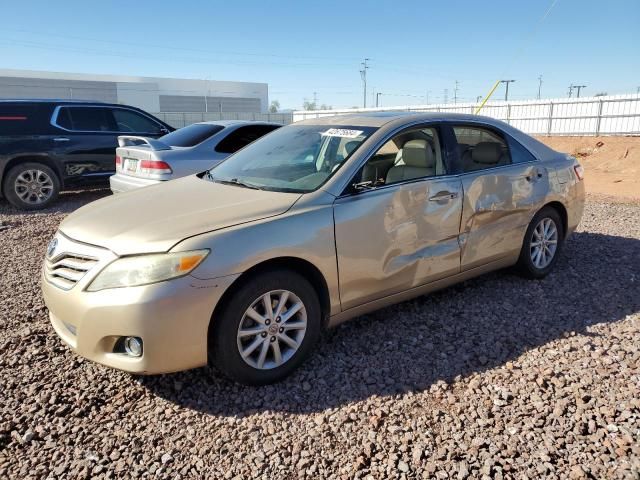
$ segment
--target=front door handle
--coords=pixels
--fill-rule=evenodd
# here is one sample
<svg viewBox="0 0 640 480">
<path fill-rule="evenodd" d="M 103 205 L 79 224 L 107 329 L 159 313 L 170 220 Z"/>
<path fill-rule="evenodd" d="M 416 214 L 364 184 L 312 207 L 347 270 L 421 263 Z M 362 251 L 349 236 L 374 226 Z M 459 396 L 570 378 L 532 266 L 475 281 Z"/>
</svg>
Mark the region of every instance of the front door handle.
<svg viewBox="0 0 640 480">
<path fill-rule="evenodd" d="M 458 197 L 458 193 L 456 192 L 442 191 L 433 196 L 429 197 L 429 200 L 438 202 L 441 201 L 446 201 L 454 199 Z"/>
<path fill-rule="evenodd" d="M 70 139 L 66 137 L 57 137 L 52 139 L 54 140 L 52 141 L 57 142 L 65 142 L 70 141 Z"/>
</svg>

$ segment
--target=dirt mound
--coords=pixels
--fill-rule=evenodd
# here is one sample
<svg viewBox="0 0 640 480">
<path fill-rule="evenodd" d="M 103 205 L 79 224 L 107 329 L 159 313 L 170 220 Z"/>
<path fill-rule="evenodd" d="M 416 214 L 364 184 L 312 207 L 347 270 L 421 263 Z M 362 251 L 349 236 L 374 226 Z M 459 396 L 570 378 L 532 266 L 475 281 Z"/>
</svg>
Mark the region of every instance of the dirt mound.
<svg viewBox="0 0 640 480">
<path fill-rule="evenodd" d="M 640 201 L 640 137 L 586 137 L 538 137 L 539 140 L 556 150 L 568 153 L 575 156 L 585 168 L 586 176 L 586 186 L 588 193 L 592 193 L 614 197 L 624 197 Z"/>
</svg>

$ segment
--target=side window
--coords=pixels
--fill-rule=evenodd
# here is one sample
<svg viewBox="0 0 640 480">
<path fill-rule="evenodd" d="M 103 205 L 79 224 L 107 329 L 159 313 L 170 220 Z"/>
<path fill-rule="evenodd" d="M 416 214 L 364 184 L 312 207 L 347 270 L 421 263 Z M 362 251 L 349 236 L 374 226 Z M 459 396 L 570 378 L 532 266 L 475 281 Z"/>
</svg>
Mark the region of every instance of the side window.
<svg viewBox="0 0 640 480">
<path fill-rule="evenodd" d="M 442 175 L 447 173 L 443 157 L 442 145 L 437 128 L 430 127 L 405 131 L 397 135 L 383 145 L 367 162 L 362 169 L 357 183 L 365 183 L 371 186 L 387 185 L 420 178 Z"/>
<path fill-rule="evenodd" d="M 465 126 L 453 127 L 457 143 L 457 148 L 462 164 L 463 170 L 465 173 L 503 165 L 507 165 L 511 163 L 511 156 L 508 146 L 503 137 L 491 130 L 479 127 Z"/>
<path fill-rule="evenodd" d="M 246 125 L 248 126 L 239 127 L 221 140 L 215 148 L 216 151 L 222 153 L 234 153 L 254 141 L 279 127 L 274 125 Z"/>
<path fill-rule="evenodd" d="M 161 125 L 155 122 L 149 118 L 131 110 L 114 108 L 113 113 L 117 127 L 117 131 L 131 133 L 148 133 L 157 134 L 161 133 Z"/>
<path fill-rule="evenodd" d="M 62 107 L 59 111 L 57 120 L 57 124 L 64 128 L 75 131 L 98 132 L 113 132 L 116 128 L 114 119 L 109 109 L 101 107 Z"/>
</svg>

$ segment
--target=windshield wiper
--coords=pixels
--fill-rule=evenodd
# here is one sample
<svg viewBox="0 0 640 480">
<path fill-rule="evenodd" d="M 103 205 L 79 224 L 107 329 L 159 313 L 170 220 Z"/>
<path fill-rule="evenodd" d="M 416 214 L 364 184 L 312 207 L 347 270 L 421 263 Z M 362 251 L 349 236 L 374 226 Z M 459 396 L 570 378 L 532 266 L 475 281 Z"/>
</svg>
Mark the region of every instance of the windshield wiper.
<svg viewBox="0 0 640 480">
<path fill-rule="evenodd" d="M 214 182 L 223 184 L 228 185 L 232 185 L 258 190 L 262 190 L 262 188 L 256 185 L 240 181 L 236 178 L 228 179 L 230 180 L 215 178 L 209 172 L 208 178 Z"/>
</svg>

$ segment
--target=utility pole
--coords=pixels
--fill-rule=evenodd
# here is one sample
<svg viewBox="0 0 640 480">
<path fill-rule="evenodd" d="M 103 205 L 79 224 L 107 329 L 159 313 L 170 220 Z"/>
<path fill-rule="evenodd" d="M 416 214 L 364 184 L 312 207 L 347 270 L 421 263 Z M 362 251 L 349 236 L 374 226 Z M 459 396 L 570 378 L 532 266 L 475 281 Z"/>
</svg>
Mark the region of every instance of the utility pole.
<svg viewBox="0 0 640 480">
<path fill-rule="evenodd" d="M 379 107 L 379 98 L 381 94 L 382 96 L 382 93 L 381 92 L 377 92 L 376 95 L 376 107 Z"/>
<path fill-rule="evenodd" d="M 505 95 L 504 100 L 507 101 L 508 101 L 509 84 L 515 82 L 515 80 L 500 80 L 500 83 L 504 83 L 506 88 L 505 89 Z"/>
<path fill-rule="evenodd" d="M 313 99 L 314 109 L 318 110 L 317 99 L 317 92 L 314 91 L 313 94 Z"/>
<path fill-rule="evenodd" d="M 444 95 L 443 100 L 444 98 L 444 103 L 447 104 L 448 102 L 448 89 L 444 89 Z"/>
<path fill-rule="evenodd" d="M 428 90 L 426 92 L 426 104 L 429 104 L 429 95 L 431 92 L 432 91 Z M 640 87 L 639 88 L 640 90 Z"/>
<path fill-rule="evenodd" d="M 367 71 L 369 68 L 368 64 L 369 58 L 365 58 L 363 62 L 361 63 L 362 67 L 362 70 L 360 70 L 361 77 L 363 82 L 363 107 L 366 108 L 367 98 Z"/>
<path fill-rule="evenodd" d="M 537 98 L 539 101 L 541 98 L 541 87 L 543 82 L 542 80 L 542 76 L 541 74 L 538 78 L 539 83 L 538 87 L 538 91 Z"/>
<path fill-rule="evenodd" d="M 569 87 L 568 93 L 568 97 L 571 98 L 572 96 L 573 91 L 574 87 L 574 86 L 572 83 Z"/>
<path fill-rule="evenodd" d="M 582 88 L 586 88 L 586 85 L 574 85 L 573 87 L 577 89 L 577 98 L 581 97 L 580 96 L 580 92 Z"/>
<path fill-rule="evenodd" d="M 457 103 L 457 94 L 459 87 L 459 81 L 455 80 L 454 95 L 454 103 Z"/>
</svg>

